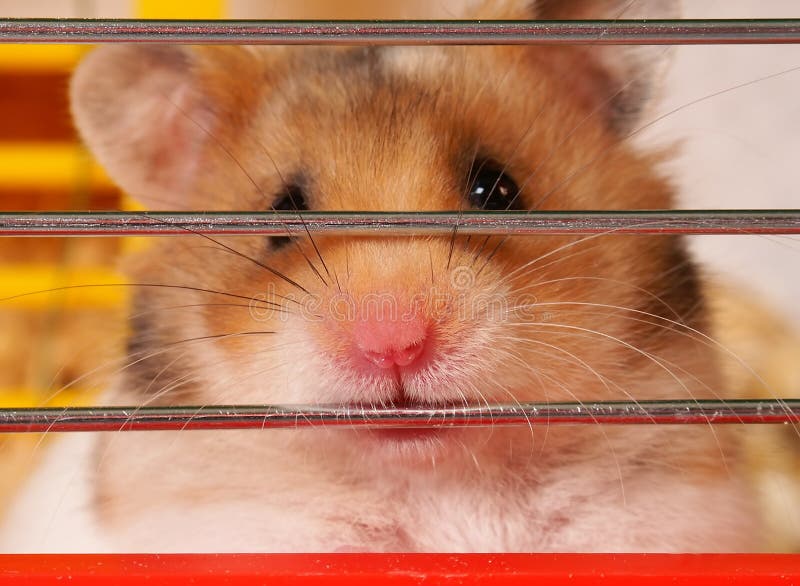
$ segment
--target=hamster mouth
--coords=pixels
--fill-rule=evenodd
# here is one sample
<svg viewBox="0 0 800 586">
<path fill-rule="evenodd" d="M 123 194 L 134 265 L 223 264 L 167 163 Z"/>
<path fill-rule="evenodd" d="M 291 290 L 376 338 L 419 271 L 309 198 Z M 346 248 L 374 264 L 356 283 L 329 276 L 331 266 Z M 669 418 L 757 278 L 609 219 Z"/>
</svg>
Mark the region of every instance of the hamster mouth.
<svg viewBox="0 0 800 586">
<path fill-rule="evenodd" d="M 396 427 L 381 429 L 368 429 L 369 435 L 377 440 L 398 443 L 430 443 L 434 442 L 441 443 L 443 436 L 453 432 L 452 428 L 434 427 L 413 427 L 406 428 Z M 398 382 L 396 396 L 383 405 L 376 404 L 362 405 L 362 407 L 373 408 L 383 408 L 406 409 L 410 410 L 440 408 L 452 408 L 464 405 L 463 401 L 460 405 L 453 401 L 423 401 L 412 398 L 406 390 L 402 382 Z"/>
</svg>

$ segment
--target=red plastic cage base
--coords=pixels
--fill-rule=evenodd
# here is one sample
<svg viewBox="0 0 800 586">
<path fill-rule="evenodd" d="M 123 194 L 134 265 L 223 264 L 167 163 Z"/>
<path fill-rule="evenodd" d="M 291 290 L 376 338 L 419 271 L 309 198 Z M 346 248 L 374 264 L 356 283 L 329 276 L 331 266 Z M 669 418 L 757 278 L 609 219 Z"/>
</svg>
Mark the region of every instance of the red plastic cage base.
<svg viewBox="0 0 800 586">
<path fill-rule="evenodd" d="M 354 586 L 432 584 L 487 585 L 535 584 L 540 581 L 548 586 L 601 584 L 605 586 L 620 585 L 745 585 L 800 584 L 800 555 L 755 555 L 569 554 L 475 554 L 459 555 L 437 554 L 309 554 L 155 555 L 0 555 L 0 584 L 83 584 L 243 585 L 341 585 Z"/>
</svg>

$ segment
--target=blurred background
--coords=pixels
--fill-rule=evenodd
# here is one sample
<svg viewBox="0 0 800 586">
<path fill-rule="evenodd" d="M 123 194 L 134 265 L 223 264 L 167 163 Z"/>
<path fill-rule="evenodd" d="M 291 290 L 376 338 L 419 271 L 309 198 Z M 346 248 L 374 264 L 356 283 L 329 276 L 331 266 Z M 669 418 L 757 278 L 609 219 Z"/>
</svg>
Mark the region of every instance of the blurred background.
<svg viewBox="0 0 800 586">
<path fill-rule="evenodd" d="M 690 46 L 674 48 L 672 67 L 663 81 L 662 97 L 649 117 L 660 119 L 636 138 L 644 146 L 678 145 L 677 156 L 665 167 L 679 191 L 681 208 L 800 208 L 800 69 L 800 45 L 769 46 Z M 0 253 L 0 407 L 89 403 L 106 384 L 124 343 L 125 287 L 61 288 L 73 285 L 124 283 L 115 266 L 121 253 L 141 243 L 128 239 L 99 238 L 67 239 L 1 239 Z M 105 210 L 137 208 L 108 179 L 77 141 L 69 116 L 66 91 L 71 70 L 88 47 L 60 45 L 0 45 L 0 210 Z M 774 392 L 795 396 L 800 388 L 800 345 L 796 334 L 800 318 L 800 239 L 788 237 L 713 237 L 691 237 L 691 247 L 718 286 L 713 300 L 726 327 L 722 341 L 743 350 Z M 409 0 L 403 3 L 266 0 L 0 0 L 0 17 L 237 18 L 343 18 L 367 14 L 373 17 L 451 17 L 459 0 Z M 685 18 L 800 18 L 798 0 L 684 0 Z M 0 439 L 0 511 L 36 462 L 41 438 L 28 435 Z M 799 450 L 793 449 L 789 458 L 769 465 L 780 470 L 787 482 L 777 490 L 782 503 L 776 515 L 799 509 L 800 498 L 791 479 L 800 478 Z M 755 467 L 766 466 L 765 447 L 755 443 Z M 23 295 L 49 289 L 61 289 L 47 294 Z M 754 389 L 742 382 L 744 395 Z M 792 527 L 800 527 L 799 519 L 790 519 Z M 775 500 L 773 487 L 767 500 Z"/>
<path fill-rule="evenodd" d="M 800 45 L 741 45 L 737 46 L 681 46 L 674 49 L 674 60 L 664 81 L 663 94 L 654 116 L 667 115 L 642 133 L 641 140 L 645 145 L 660 141 L 679 145 L 678 155 L 667 168 L 678 188 L 680 206 L 686 208 L 799 208 L 800 201 Z M 703 236 L 689 239 L 696 253 L 710 272 L 741 283 L 778 308 L 796 325 L 800 323 L 800 239 L 788 237 Z M 793 0 L 683 0 L 683 17 L 688 18 L 800 18 L 800 2 Z"/>
</svg>

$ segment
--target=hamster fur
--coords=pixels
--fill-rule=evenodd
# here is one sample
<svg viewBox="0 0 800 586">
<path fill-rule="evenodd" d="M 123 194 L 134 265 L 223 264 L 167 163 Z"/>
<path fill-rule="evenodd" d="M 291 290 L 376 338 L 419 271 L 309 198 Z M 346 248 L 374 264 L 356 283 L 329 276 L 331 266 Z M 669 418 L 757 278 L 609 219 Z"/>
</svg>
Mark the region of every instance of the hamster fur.
<svg viewBox="0 0 800 586">
<path fill-rule="evenodd" d="M 196 236 L 162 239 L 128 263 L 132 282 L 169 285 L 135 288 L 128 362 L 103 402 L 121 405 L 316 403 L 439 406 L 534 401 L 714 398 L 723 392 L 708 329 L 700 279 L 679 238 L 671 236 L 614 236 L 468 237 L 457 233 L 452 237 L 377 238 L 329 236 L 286 238 Z M 670 185 L 656 170 L 661 155 L 637 151 L 628 139 L 654 90 L 664 49 L 648 47 L 429 47 L 323 48 L 135 46 L 115 45 L 93 50 L 78 69 L 72 87 L 74 118 L 86 142 L 119 185 L 151 209 L 218 210 L 461 210 L 487 193 L 518 210 L 667 209 L 673 200 Z M 322 429 L 204 432 L 147 432 L 73 436 L 57 445 L 6 523 L 0 546 L 5 551 L 685 551 L 741 551 L 758 549 L 759 526 L 738 472 L 739 448 L 734 430 L 693 427 L 539 427 L 447 429 L 432 433 Z M 479 2 L 464 18 L 617 18 L 628 3 L 620 0 L 568 0 L 537 2 Z M 625 18 L 672 16 L 673 2 L 641 0 Z M 20 522 L 31 508 L 42 510 L 41 522 Z"/>
</svg>

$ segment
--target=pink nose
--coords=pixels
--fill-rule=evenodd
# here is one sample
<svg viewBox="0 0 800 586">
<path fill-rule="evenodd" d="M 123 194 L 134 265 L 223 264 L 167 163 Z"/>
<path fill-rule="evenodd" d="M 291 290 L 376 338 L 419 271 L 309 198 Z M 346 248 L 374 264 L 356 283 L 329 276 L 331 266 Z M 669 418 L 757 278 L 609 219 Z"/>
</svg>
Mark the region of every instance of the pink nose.
<svg viewBox="0 0 800 586">
<path fill-rule="evenodd" d="M 354 336 L 356 344 L 362 355 L 371 363 L 382 369 L 389 369 L 396 366 L 405 367 L 414 363 L 420 356 L 425 348 L 426 330 L 425 325 L 421 319 L 413 318 L 409 319 L 405 318 L 397 320 L 362 319 L 355 323 Z"/>
</svg>

